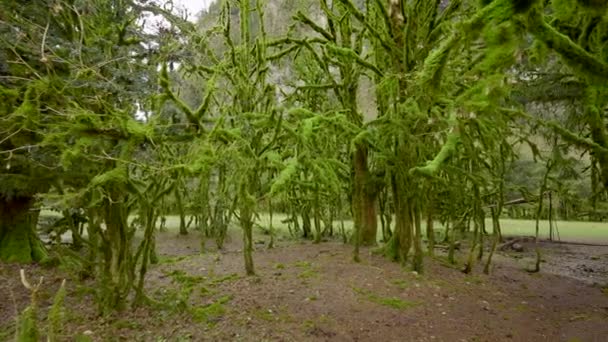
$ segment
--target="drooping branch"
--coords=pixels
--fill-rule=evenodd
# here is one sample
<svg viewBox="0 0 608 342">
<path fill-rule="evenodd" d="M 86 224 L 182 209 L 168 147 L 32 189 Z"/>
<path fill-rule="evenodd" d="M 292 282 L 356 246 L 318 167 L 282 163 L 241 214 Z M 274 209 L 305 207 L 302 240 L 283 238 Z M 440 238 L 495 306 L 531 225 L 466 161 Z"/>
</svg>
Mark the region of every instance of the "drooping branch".
<svg viewBox="0 0 608 342">
<path fill-rule="evenodd" d="M 557 133 L 565 140 L 577 146 L 592 150 L 598 152 L 604 153 L 608 153 L 608 148 L 604 147 L 589 139 L 582 137 L 578 134 L 574 133 L 560 125 L 557 121 L 549 121 L 544 123 L 548 127 L 552 129 Z"/>
<path fill-rule="evenodd" d="M 544 16 L 538 8 L 535 8 L 530 11 L 528 18 L 528 26 L 531 33 L 538 39 L 562 56 L 566 63 L 583 74 L 590 79 L 604 82 L 608 77 L 608 65 L 599 60 L 565 35 L 558 31 L 545 21 Z"/>
<path fill-rule="evenodd" d="M 456 151 L 457 147 L 461 140 L 459 124 L 456 116 L 456 112 L 451 112 L 449 119 L 451 129 L 444 144 L 436 156 L 424 166 L 420 167 L 415 167 L 410 170 L 410 173 L 422 175 L 428 177 L 433 177 L 441 167 Z"/>
</svg>

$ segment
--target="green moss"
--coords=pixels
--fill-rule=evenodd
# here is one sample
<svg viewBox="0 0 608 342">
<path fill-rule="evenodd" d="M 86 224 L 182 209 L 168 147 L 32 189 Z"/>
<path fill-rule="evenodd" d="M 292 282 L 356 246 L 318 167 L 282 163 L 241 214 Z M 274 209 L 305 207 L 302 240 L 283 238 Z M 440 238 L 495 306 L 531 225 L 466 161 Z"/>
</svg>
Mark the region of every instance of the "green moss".
<svg viewBox="0 0 608 342">
<path fill-rule="evenodd" d="M 468 275 L 466 279 L 470 282 L 474 284 L 480 285 L 484 283 L 484 281 L 481 277 L 474 275 Z"/>
<path fill-rule="evenodd" d="M 90 183 L 92 187 L 100 186 L 113 185 L 123 185 L 128 183 L 128 176 L 127 169 L 124 165 L 120 167 L 117 167 L 113 169 L 102 174 L 96 176 L 92 179 Z"/>
<path fill-rule="evenodd" d="M 310 269 L 308 269 L 298 274 L 298 276 L 297 277 L 301 279 L 306 279 L 315 278 L 319 276 L 318 272 L 314 270 Z"/>
<path fill-rule="evenodd" d="M 297 267 L 308 268 L 312 267 L 312 264 L 310 262 L 306 261 L 297 261 L 299 262 L 295 262 L 294 265 L 295 266 Z"/>
<path fill-rule="evenodd" d="M 127 329 L 131 330 L 136 329 L 140 329 L 144 326 L 136 321 L 132 321 L 124 319 L 118 319 L 112 323 L 113 328 L 118 329 Z"/>
<path fill-rule="evenodd" d="M 201 286 L 200 291 L 199 289 L 199 294 L 202 296 L 207 296 L 212 294 L 216 292 L 212 290 L 211 290 L 205 286 Z"/>
<path fill-rule="evenodd" d="M 296 174 L 298 169 L 298 163 L 297 159 L 292 159 L 288 161 L 285 167 L 279 174 L 275 179 L 275 180 L 271 187 L 270 194 L 274 194 L 280 191 L 285 188 Z"/>
<path fill-rule="evenodd" d="M 172 264 L 177 263 L 184 260 L 188 259 L 188 256 L 182 256 L 170 257 L 166 257 L 162 256 L 161 258 L 160 256 L 158 263 L 161 264 Z"/>
<path fill-rule="evenodd" d="M 418 305 L 418 303 L 412 302 L 407 301 L 397 297 L 385 297 L 379 296 L 373 293 L 369 290 L 354 287 L 353 290 L 358 294 L 362 296 L 367 300 L 378 304 L 400 310 L 403 310 L 414 307 Z"/>
<path fill-rule="evenodd" d="M 605 12 L 608 7 L 608 3 L 604 0 L 576 0 L 577 4 L 584 8 L 595 11 L 604 12 L 605 14 Z"/>
<path fill-rule="evenodd" d="M 601 61 L 578 45 L 567 36 L 558 31 L 545 21 L 543 13 L 538 9 L 532 9 L 528 18 L 528 26 L 532 34 L 549 48 L 557 52 L 569 66 L 585 75 L 590 80 L 602 84 L 608 76 L 608 65 Z"/>
<path fill-rule="evenodd" d="M 405 289 L 409 287 L 409 285 L 407 281 L 402 279 L 393 279 L 395 280 L 391 280 L 390 283 L 400 288 L 401 289 Z"/>
<path fill-rule="evenodd" d="M 275 320 L 275 316 L 273 315 L 271 311 L 264 309 L 259 309 L 254 312 L 254 316 L 262 320 L 269 322 L 271 322 Z"/>
<path fill-rule="evenodd" d="M 168 274 L 174 281 L 181 284 L 185 286 L 193 286 L 199 284 L 203 281 L 203 277 L 197 276 L 191 276 L 186 273 L 186 272 L 179 270 L 174 270 Z"/>
<path fill-rule="evenodd" d="M 225 282 L 229 282 L 240 278 L 238 274 L 234 273 L 228 275 L 214 279 L 210 282 L 210 285 L 215 286 Z"/>
<path fill-rule="evenodd" d="M 197 276 L 191 276 L 180 270 L 175 270 L 167 274 L 167 275 L 171 277 L 174 282 L 181 285 L 178 291 L 169 290 L 162 292 L 164 302 L 168 302 L 174 308 L 181 310 L 185 310 L 189 307 L 188 302 L 193 291 L 196 286 L 204 282 L 203 277 Z"/>
<path fill-rule="evenodd" d="M 538 0 L 511 0 L 512 8 L 513 6 L 513 11 L 515 14 L 519 14 L 524 13 L 528 11 L 537 3 L 538 3 Z"/>
<path fill-rule="evenodd" d="M 425 166 L 421 167 L 416 167 L 411 170 L 412 173 L 430 177 L 434 176 L 443 164 L 447 160 L 454 154 L 461 139 L 459 131 L 456 127 L 448 136 L 446 141 L 439 152 L 434 159 L 428 162 Z"/>
<path fill-rule="evenodd" d="M 231 300 L 231 296 L 223 296 L 211 304 L 201 307 L 193 308 L 192 313 L 193 318 L 196 322 L 208 324 L 212 326 L 216 324 L 219 319 L 223 316 L 226 310 L 224 305 Z"/>
<path fill-rule="evenodd" d="M 39 239 L 34 234 L 28 223 L 18 223 L 5 232 L 0 242 L 0 260 L 7 262 L 26 263 L 37 262 L 45 260 L 48 256 L 46 250 Z"/>
<path fill-rule="evenodd" d="M 79 333 L 74 337 L 74 341 L 77 342 L 91 342 L 93 341 L 92 337 L 91 337 L 87 335 L 81 334 Z"/>
</svg>

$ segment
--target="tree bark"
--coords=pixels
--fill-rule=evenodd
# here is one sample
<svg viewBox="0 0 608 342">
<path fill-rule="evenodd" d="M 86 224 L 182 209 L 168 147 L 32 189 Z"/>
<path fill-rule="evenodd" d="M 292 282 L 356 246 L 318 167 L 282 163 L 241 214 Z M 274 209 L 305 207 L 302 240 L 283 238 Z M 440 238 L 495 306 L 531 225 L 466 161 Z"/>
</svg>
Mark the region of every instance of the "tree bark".
<svg viewBox="0 0 608 342">
<path fill-rule="evenodd" d="M 421 239 L 422 241 L 421 222 L 421 212 L 420 208 L 418 204 L 413 206 L 413 211 L 412 215 L 414 218 L 414 232 L 415 232 L 413 241 L 414 251 L 413 270 L 419 273 L 423 273 L 423 255 L 422 246 Z"/>
<path fill-rule="evenodd" d="M 132 257 L 133 255 L 131 251 L 132 232 L 129 231 L 129 226 L 127 222 L 128 212 L 126 208 L 125 200 L 124 196 L 114 192 L 113 200 L 106 200 L 103 206 L 103 214 L 106 227 L 105 231 L 99 231 L 102 243 L 103 263 L 101 278 L 100 299 L 100 311 L 105 313 L 123 309 L 127 297 L 133 285 L 134 275 L 131 269 Z"/>
<path fill-rule="evenodd" d="M 431 257 L 435 256 L 434 255 L 435 242 L 434 219 L 433 205 L 434 205 L 433 201 L 429 201 L 427 209 L 426 228 L 426 233 L 428 241 L 428 252 Z"/>
<path fill-rule="evenodd" d="M 413 222 L 411 204 L 406 197 L 401 180 L 402 182 L 401 175 L 393 175 L 392 186 L 393 184 L 393 198 L 395 209 L 395 228 L 391 239 L 388 243 L 386 253 L 389 258 L 395 261 L 399 261 L 404 265 L 408 260 L 409 252 L 412 246 Z"/>
<path fill-rule="evenodd" d="M 31 211 L 34 201 L 33 197 L 19 197 L 8 199 L 4 197 L 0 197 L 0 261 L 7 262 L 28 263 L 41 261 L 47 257 L 46 251 L 35 230 L 38 216 Z"/>
<path fill-rule="evenodd" d="M 189 233 L 188 232 L 185 219 L 185 210 L 182 198 L 182 194 L 180 188 L 180 183 L 178 179 L 178 183 L 175 188 L 175 196 L 180 218 L 180 222 L 179 233 L 181 235 L 186 235 Z"/>
<path fill-rule="evenodd" d="M 360 227 L 359 240 L 362 245 L 375 245 L 377 234 L 377 220 L 375 200 L 375 191 L 367 188 L 369 176 L 368 163 L 368 151 L 365 146 L 359 145 L 356 149 L 353 156 L 354 178 L 354 183 L 353 208 L 359 208 L 355 213 L 354 218 L 356 227 Z"/>
</svg>

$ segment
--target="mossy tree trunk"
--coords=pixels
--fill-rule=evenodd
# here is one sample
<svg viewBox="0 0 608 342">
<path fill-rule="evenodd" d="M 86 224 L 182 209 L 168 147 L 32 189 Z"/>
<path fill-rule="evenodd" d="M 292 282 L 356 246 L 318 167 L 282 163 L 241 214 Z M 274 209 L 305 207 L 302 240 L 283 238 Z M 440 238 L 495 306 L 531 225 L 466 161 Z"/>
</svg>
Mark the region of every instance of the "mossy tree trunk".
<svg viewBox="0 0 608 342">
<path fill-rule="evenodd" d="M 183 201 L 183 196 L 182 189 L 184 186 L 181 176 L 178 177 L 176 181 L 177 183 L 175 187 L 174 191 L 178 212 L 180 218 L 179 235 L 187 235 L 188 233 L 186 222 L 186 216 L 185 207 Z"/>
<path fill-rule="evenodd" d="M 112 192 L 113 197 L 105 199 L 102 209 L 104 221 L 106 227 L 105 231 L 100 230 L 103 259 L 100 278 L 99 297 L 100 312 L 109 312 L 123 309 L 128 295 L 133 285 L 134 276 L 132 267 L 132 238 L 133 234 L 127 222 L 128 212 L 126 202 L 126 197 L 120 190 Z"/>
<path fill-rule="evenodd" d="M 100 245 L 100 239 L 101 223 L 100 216 L 98 212 L 95 208 L 87 208 L 86 211 L 87 221 L 88 219 L 87 228 L 87 232 L 89 244 L 89 249 L 87 255 L 87 265 L 85 269 L 85 272 L 91 275 L 95 274 L 98 270 L 96 268 L 98 255 L 101 248 Z"/>
<path fill-rule="evenodd" d="M 319 188 L 317 183 L 314 189 L 313 209 L 313 213 L 315 232 L 314 243 L 320 243 L 321 241 L 322 230 L 321 227 L 321 213 L 319 193 Z"/>
<path fill-rule="evenodd" d="M 602 87 L 595 87 L 589 86 L 586 90 L 585 118 L 589 126 L 591 133 L 591 137 L 594 142 L 599 145 L 603 149 L 595 149 L 593 157 L 595 161 L 597 161 L 600 177 L 605 189 L 608 189 L 608 134 L 606 131 L 606 126 L 603 112 L 607 102 L 606 97 L 608 94 Z"/>
<path fill-rule="evenodd" d="M 412 207 L 413 211 L 412 215 L 414 218 L 414 236 L 413 243 L 414 249 L 413 270 L 419 273 L 423 273 L 423 258 L 422 241 L 421 218 L 421 212 L 419 203 L 417 203 Z"/>
<path fill-rule="evenodd" d="M 471 273 L 474 267 L 475 253 L 476 248 L 480 248 L 483 249 L 483 245 L 480 244 L 480 234 L 483 234 L 482 230 L 482 226 L 484 218 L 481 209 L 481 199 L 479 187 L 477 184 L 473 184 L 473 208 L 472 212 L 473 228 L 473 236 L 470 248 L 463 272 L 467 274 Z M 473 170 L 473 167 L 470 168 Z"/>
<path fill-rule="evenodd" d="M 434 198 L 432 194 L 430 198 L 429 198 L 426 210 L 426 234 L 428 242 L 428 252 L 429 256 L 434 257 L 435 240 L 434 219 Z"/>
<path fill-rule="evenodd" d="M 243 231 L 243 252 L 246 275 L 254 275 L 255 273 L 254 264 L 252 255 L 253 251 L 253 231 L 254 221 L 255 199 L 252 194 L 255 194 L 255 180 L 248 176 L 247 179 L 241 186 L 241 190 L 239 196 L 239 219 L 241 227 Z"/>
<path fill-rule="evenodd" d="M 502 203 L 498 203 L 496 207 L 490 207 L 491 212 L 493 229 L 493 239 L 489 254 L 483 270 L 484 274 L 489 274 L 492 260 L 494 254 L 501 237 L 500 230 L 500 213 L 502 210 Z"/>
<path fill-rule="evenodd" d="M 310 206 L 308 203 L 304 203 L 300 210 L 302 219 L 302 237 L 306 239 L 310 239 L 312 236 L 312 225 L 310 211 Z"/>
<path fill-rule="evenodd" d="M 389 191 L 391 191 L 387 189 L 383 189 L 380 193 L 379 200 L 379 204 L 381 224 L 382 234 L 383 238 L 382 239 L 384 243 L 388 242 L 392 234 L 391 226 L 392 222 L 392 217 L 393 213 L 390 204 Z"/>
<path fill-rule="evenodd" d="M 47 255 L 46 250 L 37 235 L 35 229 L 37 221 L 37 215 L 31 211 L 34 201 L 34 197 L 16 197 L 12 198 L 0 197 L 0 261 L 8 262 L 28 263 L 42 261 Z"/>
<path fill-rule="evenodd" d="M 351 4 L 346 1 L 335 1 L 331 3 L 325 0 L 320 2 L 327 21 L 327 30 L 317 25 L 314 21 L 300 12 L 296 17 L 302 24 L 323 35 L 327 40 L 323 45 L 329 48 L 316 58 L 320 66 L 331 78 L 332 88 L 349 122 L 360 129 L 364 129 L 364 118 L 358 107 L 357 94 L 360 79 L 363 73 L 357 61 L 353 56 L 363 57 L 363 31 L 352 20 Z M 358 259 L 359 244 L 370 245 L 376 244 L 377 222 L 375 202 L 376 192 L 366 187 L 369 180 L 368 150 L 369 142 L 362 138 L 350 152 L 351 156 L 352 183 L 351 194 L 351 206 L 353 214 L 354 233 L 351 240 L 355 243 L 354 260 Z M 331 74 L 330 67 L 335 67 L 339 72 L 339 76 Z"/>
<path fill-rule="evenodd" d="M 355 226 L 360 227 L 359 235 L 359 242 L 363 245 L 372 245 L 376 244 L 377 228 L 377 223 L 376 198 L 373 189 L 368 189 L 368 183 L 370 176 L 368 168 L 368 151 L 366 146 L 359 145 L 354 152 L 353 160 L 354 174 L 353 207 L 357 205 L 358 211 L 354 218 Z"/>
<path fill-rule="evenodd" d="M 395 208 L 395 226 L 393 234 L 386 247 L 386 255 L 391 259 L 405 264 L 408 260 L 409 252 L 412 246 L 413 222 L 411 204 L 411 200 L 404 195 L 408 192 L 404 190 L 403 175 L 398 172 L 392 176 L 393 199 Z"/>
</svg>

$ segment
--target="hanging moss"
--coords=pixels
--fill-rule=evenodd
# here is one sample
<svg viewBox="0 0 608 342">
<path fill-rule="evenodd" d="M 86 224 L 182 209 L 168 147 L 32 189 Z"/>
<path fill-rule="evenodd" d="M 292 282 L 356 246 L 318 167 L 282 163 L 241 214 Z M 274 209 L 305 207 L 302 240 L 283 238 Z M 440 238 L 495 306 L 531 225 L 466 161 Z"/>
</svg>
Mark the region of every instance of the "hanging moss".
<svg viewBox="0 0 608 342">
<path fill-rule="evenodd" d="M 92 187 L 98 187 L 112 185 L 123 185 L 128 183 L 128 175 L 126 171 L 126 167 L 117 167 L 113 169 L 102 174 L 96 176 L 91 180 L 90 185 Z"/>
<path fill-rule="evenodd" d="M 432 161 L 428 162 L 426 166 L 420 167 L 414 167 L 411 172 L 425 176 L 430 177 L 434 176 L 447 159 L 451 157 L 455 152 L 460 141 L 460 135 L 458 130 L 453 130 L 448 136 L 446 141 L 439 152 Z"/>
<path fill-rule="evenodd" d="M 608 8 L 608 2 L 604 0 L 576 0 L 576 3 L 582 7 L 586 9 L 592 10 L 597 12 L 596 13 L 599 15 L 604 14 Z"/>
<path fill-rule="evenodd" d="M 591 82 L 603 83 L 608 76 L 608 65 L 601 61 L 578 45 L 565 35 L 559 32 L 553 27 L 545 21 L 544 16 L 539 9 L 533 9 L 528 16 L 528 26 L 532 34 L 538 39 L 562 56 L 565 62 L 571 67 L 587 77 Z"/>
<path fill-rule="evenodd" d="M 511 0 L 511 4 L 513 9 L 513 12 L 516 14 L 526 13 L 528 11 L 540 1 L 538 0 Z"/>
</svg>

